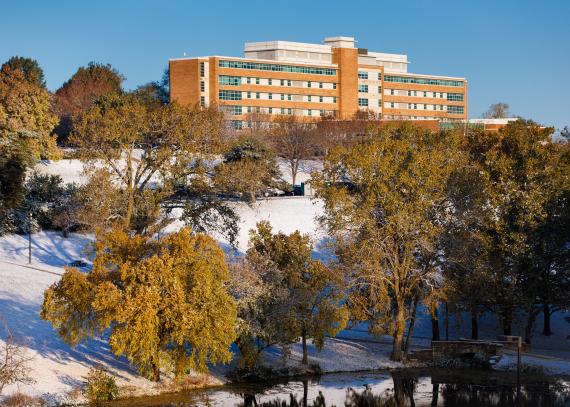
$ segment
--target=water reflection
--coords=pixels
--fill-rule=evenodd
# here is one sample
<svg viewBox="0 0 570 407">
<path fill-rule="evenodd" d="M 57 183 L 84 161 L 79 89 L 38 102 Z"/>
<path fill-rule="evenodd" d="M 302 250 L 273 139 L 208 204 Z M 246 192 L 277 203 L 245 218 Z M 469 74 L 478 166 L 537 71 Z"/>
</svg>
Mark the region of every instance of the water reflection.
<svg viewBox="0 0 570 407">
<path fill-rule="evenodd" d="M 224 388 L 123 402 L 119 403 L 129 407 L 140 406 L 178 406 L 183 407 L 198 406 L 278 407 L 427 407 L 508 407 L 512 406 L 529 407 L 555 407 L 570 406 L 570 393 L 568 382 L 546 379 L 527 378 L 523 380 L 518 399 L 516 386 L 512 375 L 486 372 L 435 371 L 425 372 L 397 371 L 389 373 L 383 373 L 326 375 L 317 380 L 293 380 L 286 383 L 276 383 L 270 386 L 253 385 L 224 387 Z"/>
</svg>

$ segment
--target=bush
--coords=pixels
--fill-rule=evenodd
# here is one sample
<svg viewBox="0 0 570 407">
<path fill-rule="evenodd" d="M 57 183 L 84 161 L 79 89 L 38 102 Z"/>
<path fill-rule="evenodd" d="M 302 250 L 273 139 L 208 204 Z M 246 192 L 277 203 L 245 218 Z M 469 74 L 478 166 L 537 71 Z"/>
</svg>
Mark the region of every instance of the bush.
<svg viewBox="0 0 570 407">
<path fill-rule="evenodd" d="M 6 397 L 0 405 L 3 407 L 44 407 L 48 405 L 42 398 L 38 397 L 33 397 L 19 392 Z"/>
<path fill-rule="evenodd" d="M 85 395 L 90 402 L 102 402 L 115 400 L 119 394 L 119 390 L 114 377 L 110 375 L 104 370 L 100 368 L 96 368 L 90 370 L 87 376 L 87 383 L 85 391 Z"/>
</svg>

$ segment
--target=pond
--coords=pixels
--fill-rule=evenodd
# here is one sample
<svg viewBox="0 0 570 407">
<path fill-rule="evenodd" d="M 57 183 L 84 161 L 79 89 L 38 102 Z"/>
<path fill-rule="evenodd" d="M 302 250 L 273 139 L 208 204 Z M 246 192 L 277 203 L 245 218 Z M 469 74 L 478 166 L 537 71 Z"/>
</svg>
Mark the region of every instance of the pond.
<svg viewBox="0 0 570 407">
<path fill-rule="evenodd" d="M 504 406 L 545 407 L 570 406 L 570 381 L 551 378 L 526 376 L 522 378 L 518 393 L 515 374 L 483 371 L 433 370 L 427 371 L 405 370 L 387 372 L 328 374 L 318 378 L 300 379 L 272 383 L 231 385 L 215 388 L 169 395 L 126 400 L 111 404 L 116 407 L 123 406 L 135 407 L 150 406 L 162 407 L 171 406 L 187 407 L 194 406 L 234 406 L 247 407 L 251 406 L 284 407 L 304 406 L 311 407 L 356 407 L 360 406 L 377 407 L 431 406 L 462 407 L 478 406 L 487 407 Z"/>
</svg>

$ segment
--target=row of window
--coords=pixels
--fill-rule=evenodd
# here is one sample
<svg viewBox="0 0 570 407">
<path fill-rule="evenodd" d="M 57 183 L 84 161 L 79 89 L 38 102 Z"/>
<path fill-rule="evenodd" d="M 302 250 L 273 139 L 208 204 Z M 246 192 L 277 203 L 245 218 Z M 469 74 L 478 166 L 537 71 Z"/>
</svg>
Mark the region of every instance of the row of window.
<svg viewBox="0 0 570 407">
<path fill-rule="evenodd" d="M 369 91 L 369 85 L 363 84 L 359 84 L 358 87 L 358 92 L 361 93 L 368 93 Z M 382 92 L 382 88 L 381 86 L 377 86 L 377 93 L 381 94 Z"/>
<path fill-rule="evenodd" d="M 228 90 L 219 90 L 219 100 L 232 100 L 253 99 L 252 94 L 254 94 L 256 99 L 261 99 L 262 92 L 247 92 Z M 337 103 L 337 99 L 336 96 L 331 97 L 319 96 L 306 95 L 306 100 L 296 100 L 299 101 L 313 102 L 326 103 L 331 103 L 331 98 L 333 103 Z M 274 95 L 276 100 L 289 101 L 293 101 L 292 94 L 276 93 L 263 93 L 263 95 L 267 95 L 267 100 L 274 100 Z M 243 93 L 247 94 L 244 98 Z M 297 96 L 303 96 L 302 94 Z"/>
<path fill-rule="evenodd" d="M 401 103 L 390 102 L 389 107 L 393 109 L 396 108 L 406 108 L 410 110 L 433 110 L 445 111 L 445 109 L 448 113 L 455 114 L 464 114 L 464 106 L 440 105 L 435 104 L 433 105 L 423 104 L 419 104 L 420 109 L 418 109 L 418 103 L 406 103 L 408 104 Z"/>
<path fill-rule="evenodd" d="M 358 106 L 361 107 L 368 107 L 370 106 L 369 99 L 365 98 L 358 98 Z M 378 107 L 382 107 L 382 100 L 378 100 L 377 103 L 378 103 Z"/>
<path fill-rule="evenodd" d="M 364 71 L 358 71 L 358 78 L 361 79 L 368 80 L 371 73 Z M 379 71 L 377 74 L 377 80 L 380 81 L 381 81 L 381 74 Z"/>
<path fill-rule="evenodd" d="M 404 76 L 384 75 L 384 82 L 409 83 L 425 85 L 447 86 L 456 87 L 463 87 L 465 82 L 457 80 L 449 80 L 428 78 L 410 77 Z"/>
<path fill-rule="evenodd" d="M 445 98 L 449 101 L 458 101 L 460 102 L 464 100 L 464 95 L 460 93 L 430 92 L 426 91 L 406 90 L 408 91 L 400 90 L 390 89 L 390 95 L 394 95 L 399 96 L 406 95 L 410 97 L 416 97 L 421 96 L 419 97 L 441 98 Z"/>
<path fill-rule="evenodd" d="M 219 84 L 226 86 L 239 86 L 245 83 L 249 85 L 253 83 L 257 85 L 284 86 L 290 87 L 294 84 L 292 80 L 279 79 L 252 77 L 246 77 L 244 82 L 242 77 L 237 76 L 219 75 Z M 330 83 L 316 82 L 306 81 L 306 86 L 306 87 L 311 88 L 313 87 L 313 84 L 320 89 L 336 89 L 337 85 L 336 83 Z M 300 81 L 294 81 L 302 83 L 301 85 L 305 83 Z"/>
<path fill-rule="evenodd" d="M 330 114 L 334 114 L 334 111 L 327 110 L 323 109 L 313 110 L 315 109 L 305 109 L 307 110 L 300 109 L 286 108 L 266 107 L 240 106 L 225 106 L 221 109 L 225 114 L 236 116 L 234 115 L 250 114 L 254 113 L 265 114 L 288 115 L 298 114 L 310 116 L 324 116 Z"/>
<path fill-rule="evenodd" d="M 243 61 L 219 60 L 218 67 L 242 69 L 257 70 L 280 72 L 303 73 L 308 74 L 332 76 L 336 75 L 336 69 L 305 66 L 283 65 L 251 62 Z"/>
</svg>

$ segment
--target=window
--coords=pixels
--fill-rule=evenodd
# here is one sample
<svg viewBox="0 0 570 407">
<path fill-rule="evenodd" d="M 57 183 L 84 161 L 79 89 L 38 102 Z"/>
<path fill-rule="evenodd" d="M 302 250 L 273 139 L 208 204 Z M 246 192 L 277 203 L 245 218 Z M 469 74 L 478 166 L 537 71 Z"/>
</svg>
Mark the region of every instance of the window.
<svg viewBox="0 0 570 407">
<path fill-rule="evenodd" d="M 205 83 L 202 81 L 200 81 L 200 92 L 204 92 L 205 90 Z"/>
<path fill-rule="evenodd" d="M 287 98 L 290 102 L 292 100 L 292 96 L 293 95 L 289 94 L 288 93 Z"/>
<path fill-rule="evenodd" d="M 242 106 L 224 106 L 224 108 L 223 110 L 229 115 L 241 115 L 242 113 Z"/>
<path fill-rule="evenodd" d="M 281 86 L 285 86 L 285 80 L 281 80 L 280 82 Z"/>
<path fill-rule="evenodd" d="M 285 113 L 285 108 L 281 108 L 281 114 L 284 115 Z"/>
<path fill-rule="evenodd" d="M 333 89 L 337 89 L 337 84 L 335 83 L 333 83 Z"/>
<path fill-rule="evenodd" d="M 381 86 L 378 86 L 378 93 L 381 94 L 382 93 L 382 89 Z"/>
<path fill-rule="evenodd" d="M 272 93 L 269 93 L 268 95 L 268 99 L 271 100 L 272 100 L 273 96 L 272 98 Z"/>
<path fill-rule="evenodd" d="M 312 116 L 312 110 L 310 109 L 309 108 L 307 112 L 308 116 Z"/>
<path fill-rule="evenodd" d="M 464 99 L 464 98 L 463 94 L 457 93 L 448 93 L 447 96 L 447 100 L 450 101 L 463 101 Z"/>
<path fill-rule="evenodd" d="M 309 96 L 311 95 L 307 96 L 307 101 L 310 102 L 311 102 L 311 96 Z"/>
<path fill-rule="evenodd" d="M 219 78 L 219 85 L 235 86 L 239 86 L 241 83 L 241 77 L 235 76 L 220 75 Z"/>
<path fill-rule="evenodd" d="M 292 108 L 288 108 L 288 114 L 291 115 L 292 113 Z"/>
<path fill-rule="evenodd" d="M 255 78 L 255 84 L 258 85 L 260 84 L 260 78 Z"/>
<path fill-rule="evenodd" d="M 205 107 L 205 98 L 204 96 L 200 96 L 200 106 Z"/>
<path fill-rule="evenodd" d="M 368 85 L 359 84 L 358 87 L 358 92 L 363 93 L 368 93 Z"/>
<path fill-rule="evenodd" d="M 463 106 L 453 106 L 449 105 L 451 106 L 447 106 L 447 109 L 448 113 L 455 114 L 462 114 L 464 113 L 464 109 Z"/>
<path fill-rule="evenodd" d="M 368 72 L 360 71 L 358 71 L 358 78 L 361 79 L 368 79 Z"/>
<path fill-rule="evenodd" d="M 410 96 L 408 97 L 412 96 L 412 91 L 410 90 L 407 91 L 407 96 Z"/>
<path fill-rule="evenodd" d="M 256 99 L 260 99 L 260 92 L 256 92 Z"/>
<path fill-rule="evenodd" d="M 310 88 L 311 88 L 311 83 L 309 80 L 307 83 L 307 87 Z"/>
<path fill-rule="evenodd" d="M 251 78 L 249 77 L 247 77 L 247 84 L 251 84 Z"/>
<path fill-rule="evenodd" d="M 368 107 L 368 99 L 364 98 L 358 98 L 358 106 L 361 107 Z"/>
<path fill-rule="evenodd" d="M 324 102 L 324 100 L 323 96 L 319 96 L 319 102 L 322 103 Z"/>
<path fill-rule="evenodd" d="M 391 108 L 394 108 L 395 106 L 394 102 L 391 102 L 390 105 Z"/>
<path fill-rule="evenodd" d="M 443 86 L 458 87 L 464 87 L 464 81 L 458 80 L 453 80 L 435 79 L 429 78 L 409 77 L 389 75 L 384 75 L 384 81 L 388 82 L 405 83 L 411 83 L 429 85 Z"/>
<path fill-rule="evenodd" d="M 288 87 L 292 86 L 292 84 L 291 80 L 288 80 L 287 82 L 287 86 L 290 86 Z"/>
<path fill-rule="evenodd" d="M 250 113 L 252 112 L 252 107 L 250 106 L 247 107 L 247 112 Z"/>
<path fill-rule="evenodd" d="M 323 88 L 323 83 L 321 82 L 319 82 L 319 88 L 323 89 L 321 88 Z"/>
<path fill-rule="evenodd" d="M 268 113 L 271 114 L 273 113 L 273 108 L 271 107 L 268 108 Z"/>
<path fill-rule="evenodd" d="M 261 109 L 258 105 L 255 110 L 256 110 L 256 113 L 260 113 L 261 111 Z"/>
<path fill-rule="evenodd" d="M 230 120 L 230 125 L 233 129 L 238 130 L 242 129 L 243 128 L 243 124 L 242 121 L 238 120 L 232 120 L 231 122 Z"/>
<path fill-rule="evenodd" d="M 240 91 L 226 90 L 220 90 L 219 93 L 219 99 L 222 100 L 241 100 L 241 93 Z"/>
<path fill-rule="evenodd" d="M 393 89 L 391 89 L 390 92 L 391 95 L 395 95 L 395 90 Z"/>
<path fill-rule="evenodd" d="M 319 113 L 320 116 L 323 117 L 325 116 L 325 110 L 320 110 Z"/>
<path fill-rule="evenodd" d="M 381 81 L 381 74 L 379 71 L 378 76 L 378 81 Z"/>
<path fill-rule="evenodd" d="M 423 93 L 423 97 L 427 97 L 427 93 L 425 90 Z"/>
<path fill-rule="evenodd" d="M 286 72 L 301 73 L 319 75 L 334 76 L 337 74 L 336 69 L 326 68 L 322 68 L 303 66 L 284 65 L 252 62 L 227 60 L 218 60 L 218 67 L 228 68 L 232 68 L 254 70 L 258 70 L 280 72 Z"/>
<path fill-rule="evenodd" d="M 382 100 L 379 99 L 378 102 L 378 107 L 382 107 Z"/>
<path fill-rule="evenodd" d="M 204 62 L 200 62 L 200 77 L 204 77 L 205 75 L 205 66 Z"/>
<path fill-rule="evenodd" d="M 268 85 L 272 85 L 272 79 L 270 79 L 272 78 L 268 79 Z"/>
<path fill-rule="evenodd" d="M 281 94 L 281 100 L 285 100 L 285 94 Z"/>
<path fill-rule="evenodd" d="M 333 96 L 333 103 L 337 103 L 337 100 L 336 96 Z"/>
<path fill-rule="evenodd" d="M 247 94 L 247 98 L 250 99 L 251 99 L 251 92 L 248 91 Z"/>
</svg>

